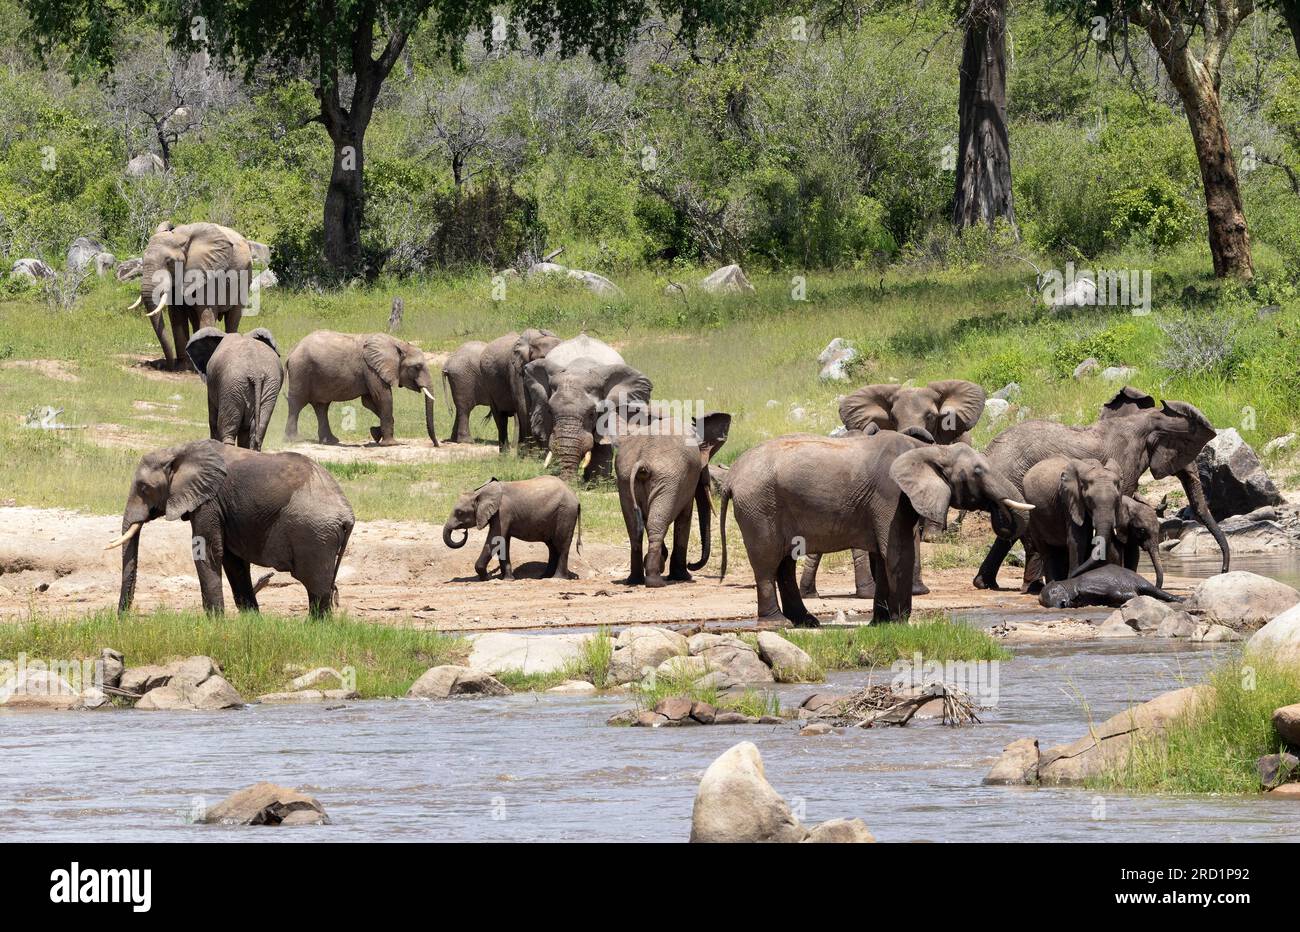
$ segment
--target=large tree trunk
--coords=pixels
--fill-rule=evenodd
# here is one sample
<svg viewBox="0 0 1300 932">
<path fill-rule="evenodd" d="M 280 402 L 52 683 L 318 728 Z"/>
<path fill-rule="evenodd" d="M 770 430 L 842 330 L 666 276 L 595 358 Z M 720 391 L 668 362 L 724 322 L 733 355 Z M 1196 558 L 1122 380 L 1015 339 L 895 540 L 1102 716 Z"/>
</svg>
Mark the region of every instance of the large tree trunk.
<svg viewBox="0 0 1300 932">
<path fill-rule="evenodd" d="M 1005 0 L 973 0 L 967 16 L 960 76 L 959 101 L 959 143 L 953 221 L 957 229 L 983 222 L 991 227 L 998 218 L 1005 218 L 1015 228 L 1006 105 Z"/>
<path fill-rule="evenodd" d="M 1298 56 L 1300 56 L 1300 0 L 1279 0 L 1278 8 L 1281 15 L 1288 27 L 1292 36 Z"/>
<path fill-rule="evenodd" d="M 349 276 L 360 270 L 362 260 L 361 233 L 364 217 L 363 149 L 365 126 L 356 127 L 353 118 L 330 129 L 334 150 L 334 161 L 324 209 L 324 251 L 327 264 Z"/>
</svg>

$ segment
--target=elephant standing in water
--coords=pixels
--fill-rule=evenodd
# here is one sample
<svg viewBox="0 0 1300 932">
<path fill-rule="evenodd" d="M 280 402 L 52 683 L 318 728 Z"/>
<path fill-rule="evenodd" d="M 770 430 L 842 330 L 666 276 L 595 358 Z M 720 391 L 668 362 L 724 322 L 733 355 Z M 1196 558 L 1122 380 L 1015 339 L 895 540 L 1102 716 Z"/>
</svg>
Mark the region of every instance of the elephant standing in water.
<svg viewBox="0 0 1300 932">
<path fill-rule="evenodd" d="M 689 582 L 691 572 L 706 566 L 710 555 L 710 489 L 709 462 L 725 442 L 731 421 L 731 415 L 715 411 L 687 424 L 672 418 L 654 420 L 647 424 L 619 425 L 616 446 L 615 470 L 620 503 L 630 543 L 630 571 L 628 585 L 665 586 L 664 565 L 667 553 L 666 536 L 670 523 L 673 528 L 672 548 L 667 579 Z M 701 556 L 698 562 L 688 564 L 687 554 L 693 502 L 696 506 L 701 534 Z M 643 556 L 643 537 L 647 548 Z"/>
<path fill-rule="evenodd" d="M 353 510 L 333 476 L 310 459 L 295 453 L 264 454 L 206 439 L 151 452 L 142 458 L 133 477 L 123 514 L 122 535 L 105 549 L 123 546 L 119 613 L 130 609 L 135 591 L 140 530 L 145 523 L 165 515 L 168 520 L 186 519 L 192 527 L 193 553 L 205 610 L 219 615 L 225 609 L 221 579 L 223 568 L 239 610 L 258 611 L 256 592 L 251 580 L 250 563 L 287 572 L 306 587 L 312 616 L 327 614 L 336 602 L 336 576 L 354 525 Z"/>
<path fill-rule="evenodd" d="M 986 393 L 978 384 L 965 380 L 951 379 L 931 382 L 924 386 L 908 387 L 893 383 L 867 385 L 845 396 L 838 407 L 841 420 L 847 430 L 868 433 L 878 430 L 892 430 L 939 444 L 970 443 L 970 432 L 978 422 L 985 407 Z M 865 599 L 875 598 L 868 555 L 863 551 L 853 551 L 855 596 Z M 800 580 L 800 594 L 806 597 L 818 597 L 816 580 L 821 554 L 807 555 Z M 924 594 L 930 591 L 921 579 L 919 559 L 913 579 L 913 594 Z"/>
<path fill-rule="evenodd" d="M 258 328 L 246 335 L 236 333 L 224 334 L 214 328 L 202 328 L 192 337 L 186 347 L 187 353 L 207 385 L 210 434 L 212 439 L 260 451 L 281 388 L 282 372 L 278 347 L 271 333 L 264 328 Z"/>
<path fill-rule="evenodd" d="M 1018 500 L 1014 487 L 994 469 L 986 458 L 965 444 L 933 445 L 890 430 L 838 438 L 804 435 L 780 437 L 751 448 L 732 464 L 723 491 L 720 522 L 723 578 L 727 561 L 726 514 L 732 500 L 756 581 L 759 617 L 769 619 L 783 617 L 801 627 L 819 624 L 805 606 L 795 580 L 795 555 L 800 552 L 832 552 L 854 548 L 868 552 L 874 587 L 873 621 L 898 620 L 910 614 L 916 552 L 915 531 L 921 519 L 946 528 L 948 507 L 989 512 L 998 537 L 1014 538 L 1023 535 L 1031 506 Z"/>
<path fill-rule="evenodd" d="M 359 398 L 364 406 L 379 417 L 380 425 L 371 428 L 372 438 L 382 446 L 394 445 L 393 387 L 403 387 L 423 394 L 426 431 L 434 446 L 439 446 L 435 428 L 434 397 L 430 390 L 432 379 L 422 349 L 384 333 L 355 335 L 319 330 L 307 335 L 288 356 L 289 402 L 285 439 L 288 443 L 298 439 L 298 419 L 301 409 L 310 403 L 317 417 L 319 443 L 338 444 L 338 439 L 329 428 L 328 404 Z"/>
<path fill-rule="evenodd" d="M 1005 430 L 991 441 L 985 452 L 989 460 L 1021 494 L 1025 474 L 1040 461 L 1055 456 L 1115 463 L 1120 473 L 1120 490 L 1124 496 L 1135 496 L 1140 478 L 1149 469 L 1156 479 L 1176 475 L 1186 493 L 1190 507 L 1218 544 L 1222 555 L 1221 572 L 1228 572 L 1230 560 L 1229 545 L 1210 509 L 1198 475 L 1196 458 L 1207 442 L 1215 436 L 1215 430 L 1201 411 L 1186 402 L 1166 400 L 1158 409 L 1152 397 L 1127 385 L 1103 406 L 1099 419 L 1088 427 L 1070 426 L 1047 420 L 1024 421 Z M 978 588 L 997 589 L 997 572 L 1012 545 L 1011 539 L 996 539 L 972 583 Z M 1025 586 L 1042 574 L 1032 543 L 1026 548 Z"/>
<path fill-rule="evenodd" d="M 509 333 L 489 343 L 474 341 L 464 344 L 450 355 L 442 369 L 445 388 L 449 384 L 455 411 L 455 418 L 450 443 L 472 443 L 468 419 L 474 407 L 487 405 L 497 427 L 499 448 L 503 453 L 508 445 L 509 419 L 513 416 L 517 423 L 516 439 L 521 450 L 532 436 L 528 396 L 524 385 L 523 370 L 528 364 L 546 356 L 562 339 L 547 330 L 529 329 L 519 333 Z"/>
<path fill-rule="evenodd" d="M 185 349 L 191 333 L 223 321 L 226 332 L 237 332 L 252 284 L 252 252 L 247 240 L 236 231 L 214 223 L 195 223 L 178 226 L 165 222 L 160 224 L 144 250 L 141 268 L 140 297 L 130 309 L 143 306 L 159 341 L 169 368 L 180 369 L 187 364 Z M 165 309 L 169 320 L 175 347 L 168 341 L 163 319 Z"/>
</svg>

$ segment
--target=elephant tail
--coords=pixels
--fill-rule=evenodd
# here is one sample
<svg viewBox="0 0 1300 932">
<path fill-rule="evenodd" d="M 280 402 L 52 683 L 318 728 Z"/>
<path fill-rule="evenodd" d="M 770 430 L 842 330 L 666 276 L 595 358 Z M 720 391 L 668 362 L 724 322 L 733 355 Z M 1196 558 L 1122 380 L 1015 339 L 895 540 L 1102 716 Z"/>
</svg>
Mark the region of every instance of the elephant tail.
<svg viewBox="0 0 1300 932">
<path fill-rule="evenodd" d="M 448 411 L 453 411 L 454 409 L 450 399 L 449 390 L 450 379 L 449 375 L 444 368 L 441 372 L 442 391 L 444 406 Z"/>
<path fill-rule="evenodd" d="M 353 528 L 353 524 L 349 523 L 342 532 L 341 538 L 336 556 L 336 560 L 331 582 L 332 592 L 332 601 L 335 608 L 339 607 L 339 598 L 337 584 L 337 578 L 350 538 Z"/>
<path fill-rule="evenodd" d="M 644 517 L 645 510 L 637 493 L 638 483 L 639 478 L 646 467 L 643 461 L 638 460 L 631 471 L 629 481 L 630 489 L 636 521 L 636 532 L 638 539 L 645 533 L 646 527 Z"/>
<path fill-rule="evenodd" d="M 576 549 L 578 554 L 581 555 L 582 549 L 582 535 L 581 512 L 581 505 L 579 502 L 577 511 L 576 528 Z"/>
<path fill-rule="evenodd" d="M 254 402 L 250 414 L 249 437 L 250 449 L 261 451 L 262 436 L 269 425 L 262 423 L 262 413 L 268 400 L 274 405 L 274 398 L 264 375 L 257 378 L 254 394 Z"/>
<path fill-rule="evenodd" d="M 730 487 L 724 487 L 721 494 L 719 530 L 721 542 L 721 563 L 719 581 L 725 579 L 728 558 L 727 549 L 726 518 L 731 495 Z"/>
</svg>

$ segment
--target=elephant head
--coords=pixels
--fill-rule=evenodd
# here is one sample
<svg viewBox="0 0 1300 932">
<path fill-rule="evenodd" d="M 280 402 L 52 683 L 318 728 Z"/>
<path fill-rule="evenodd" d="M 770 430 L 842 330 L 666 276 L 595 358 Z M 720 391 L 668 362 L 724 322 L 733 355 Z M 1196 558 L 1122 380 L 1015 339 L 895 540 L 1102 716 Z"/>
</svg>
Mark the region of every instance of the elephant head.
<svg viewBox="0 0 1300 932">
<path fill-rule="evenodd" d="M 374 375 L 389 388 L 399 387 L 422 393 L 427 433 L 434 446 L 438 446 L 435 425 L 435 398 L 431 391 L 432 377 L 423 352 L 420 348 L 387 334 L 375 333 L 363 337 L 361 341 L 362 354 L 366 364 Z"/>
<path fill-rule="evenodd" d="M 1120 522 L 1121 478 L 1117 467 L 1110 463 L 1104 465 L 1096 460 L 1067 460 L 1061 474 L 1060 485 L 1071 523 L 1078 528 L 1085 528 L 1091 525 L 1092 540 L 1102 540 L 1107 548 Z M 1090 559 L 1081 562 L 1074 572 L 1084 572 L 1106 562 L 1106 553 L 1094 554 Z"/>
<path fill-rule="evenodd" d="M 141 460 L 133 477 L 122 518 L 122 534 L 104 549 L 123 546 L 119 612 L 127 612 L 131 606 L 136 582 L 139 538 L 142 525 L 163 515 L 170 521 L 184 518 L 217 494 L 226 479 L 227 469 L 220 441 L 201 440 L 148 453 Z"/>
<path fill-rule="evenodd" d="M 616 422 L 618 415 L 632 406 L 648 403 L 653 384 L 646 376 L 624 363 L 602 364 L 584 356 L 564 365 L 548 356 L 525 366 L 524 376 L 531 404 L 531 424 L 534 435 L 549 447 L 547 462 L 553 455 L 558 459 L 562 478 L 570 479 L 574 476 L 598 442 L 608 444 L 614 429 L 605 430 L 603 425 Z"/>
<path fill-rule="evenodd" d="M 1119 508 L 1119 518 L 1116 527 L 1116 537 L 1124 548 L 1124 564 L 1127 568 L 1136 570 L 1139 550 L 1145 551 L 1152 562 L 1156 577 L 1155 586 L 1163 588 L 1164 570 L 1159 548 L 1160 538 L 1160 520 L 1156 509 L 1145 502 L 1128 496 L 1122 496 Z"/>
<path fill-rule="evenodd" d="M 227 334 L 213 327 L 207 327 L 196 331 L 187 344 L 185 350 L 202 378 L 206 383 L 208 363 Z M 247 334 L 248 338 L 255 339 L 269 346 L 279 356 L 280 352 L 278 345 L 270 331 L 265 328 L 257 328 Z"/>
<path fill-rule="evenodd" d="M 515 403 L 515 410 L 522 413 L 520 424 L 531 424 L 530 399 L 524 383 L 523 373 L 526 366 L 535 361 L 545 358 L 549 351 L 563 340 L 549 330 L 529 328 L 521 332 L 513 347 L 509 372 L 510 382 L 510 391 Z"/>
<path fill-rule="evenodd" d="M 453 508 L 443 527 L 443 540 L 445 545 L 453 549 L 458 549 L 464 546 L 468 537 L 468 531 L 471 527 L 479 529 L 486 527 L 491 519 L 499 510 L 503 495 L 504 485 L 494 477 L 477 489 L 462 494 Z M 458 530 L 464 532 L 458 541 L 453 536 L 453 532 Z"/>
<path fill-rule="evenodd" d="M 921 446 L 900 454 L 890 466 L 889 474 L 921 518 L 941 529 L 946 529 L 949 508 L 990 512 L 994 531 L 1002 539 L 1010 540 L 1025 534 L 1028 513 L 1035 507 L 1019 500 L 1017 491 L 1011 482 L 998 473 L 985 456 L 964 443 Z"/>
<path fill-rule="evenodd" d="M 879 428 L 908 433 L 921 439 L 931 439 L 940 445 L 959 441 L 975 426 L 982 414 L 985 402 L 985 391 L 980 385 L 964 380 L 940 380 L 921 387 L 905 387 L 895 384 L 868 385 L 844 397 L 838 410 L 845 427 L 851 430 L 865 430 L 868 424 L 874 423 Z"/>
</svg>

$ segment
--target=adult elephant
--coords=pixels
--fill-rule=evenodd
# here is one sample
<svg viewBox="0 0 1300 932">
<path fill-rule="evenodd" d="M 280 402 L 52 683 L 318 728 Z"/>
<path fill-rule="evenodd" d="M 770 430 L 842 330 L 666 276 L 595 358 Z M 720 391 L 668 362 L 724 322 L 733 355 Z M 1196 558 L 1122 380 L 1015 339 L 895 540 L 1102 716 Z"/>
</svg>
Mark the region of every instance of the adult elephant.
<svg viewBox="0 0 1300 932">
<path fill-rule="evenodd" d="M 384 333 L 354 335 L 320 330 L 306 336 L 289 355 L 286 366 L 289 377 L 289 405 L 285 438 L 288 443 L 298 439 L 298 419 L 301 409 L 310 403 L 317 417 L 319 443 L 338 444 L 338 439 L 329 428 L 328 404 L 359 398 L 364 406 L 380 418 L 380 426 L 370 428 L 373 439 L 383 446 L 394 445 L 393 388 L 400 387 L 423 393 L 426 431 L 434 446 L 439 446 L 435 428 L 435 399 L 430 389 L 432 379 L 422 349 Z"/>
<path fill-rule="evenodd" d="M 477 406 L 488 406 L 497 428 L 499 448 L 503 453 L 508 445 L 508 424 L 512 415 L 516 421 L 516 442 L 521 450 L 531 436 L 528 395 L 524 385 L 523 370 L 530 363 L 545 357 L 562 340 L 551 331 L 531 328 L 519 333 L 509 333 L 489 343 L 474 341 L 465 344 L 450 356 L 443 367 L 444 385 L 449 385 L 456 410 L 451 442 L 467 443 L 472 441 L 469 426 L 470 412 Z"/>
<path fill-rule="evenodd" d="M 224 334 L 212 327 L 197 330 L 185 350 L 207 385 L 210 434 L 212 440 L 260 451 L 281 388 L 282 372 L 278 346 L 269 330 L 260 327 L 245 335 L 234 333 Z"/>
<path fill-rule="evenodd" d="M 524 366 L 524 381 L 530 398 L 532 430 L 539 443 L 548 448 L 547 463 L 554 457 L 558 460 L 562 478 L 571 479 L 585 462 L 584 479 L 607 470 L 612 458 L 610 426 L 619 411 L 647 404 L 653 385 L 644 374 L 626 364 L 618 353 L 606 344 L 584 334 L 557 345 L 543 358 Z"/>
<path fill-rule="evenodd" d="M 332 475 L 311 460 L 295 453 L 264 454 L 206 439 L 151 452 L 142 458 L 133 477 L 123 514 L 122 534 L 105 549 L 123 546 L 119 613 L 130 609 L 136 585 L 139 538 L 142 525 L 163 515 L 169 520 L 187 519 L 192 528 L 193 553 L 206 612 L 223 613 L 222 572 L 223 568 L 239 610 L 258 611 L 256 592 L 251 580 L 250 563 L 287 572 L 306 587 L 312 616 L 327 614 L 336 602 L 336 576 L 354 524 L 353 510 Z"/>
<path fill-rule="evenodd" d="M 1194 461 L 1206 443 L 1215 436 L 1215 430 L 1201 411 L 1184 401 L 1166 400 L 1158 408 L 1153 397 L 1127 385 L 1103 406 L 1098 420 L 1089 426 L 1070 426 L 1044 420 L 1024 421 L 1001 432 L 984 450 L 990 462 L 1022 493 L 1025 473 L 1042 460 L 1057 456 L 1112 462 L 1119 470 L 1121 494 L 1134 497 L 1140 478 L 1148 469 L 1156 479 L 1177 475 L 1194 513 L 1218 543 L 1222 556 L 1221 572 L 1228 572 L 1230 561 L 1229 545 L 1211 512 Z M 996 574 L 1013 541 L 1000 538 L 993 543 L 973 582 L 977 588 L 997 588 Z M 1037 555 L 1027 551 L 1024 577 L 1026 586 L 1042 573 Z"/>
<path fill-rule="evenodd" d="M 249 295 L 252 279 L 252 253 L 247 240 L 235 230 L 208 221 L 178 226 L 165 222 L 160 224 L 146 246 L 142 258 L 139 298 L 131 309 L 143 306 L 162 348 L 168 367 L 176 369 L 186 366 L 185 348 L 191 333 L 223 321 L 226 332 L 237 332 Z M 175 347 L 168 340 L 163 319 L 166 310 Z"/>
<path fill-rule="evenodd" d="M 915 532 L 921 519 L 946 528 L 949 507 L 990 512 L 998 537 L 1014 538 L 1023 535 L 1030 506 L 1020 501 L 1013 486 L 993 468 L 986 457 L 965 444 L 933 445 L 894 431 L 835 438 L 807 435 L 783 436 L 751 448 L 731 465 L 723 493 L 720 523 L 723 551 L 721 576 L 725 577 L 727 555 L 726 512 L 732 500 L 757 584 L 758 615 L 763 618 L 785 617 L 799 627 L 819 624 L 805 606 L 795 580 L 795 555 L 800 552 L 832 552 L 854 548 L 868 552 L 874 587 L 873 621 L 898 620 L 910 614 L 916 553 Z"/>
</svg>

